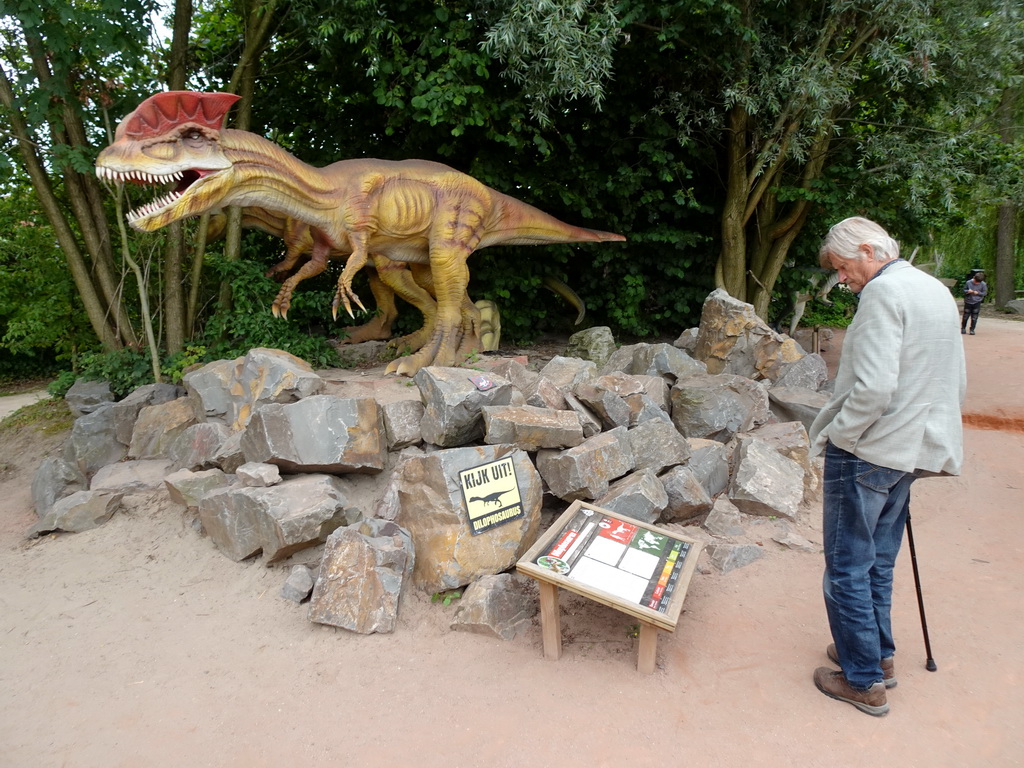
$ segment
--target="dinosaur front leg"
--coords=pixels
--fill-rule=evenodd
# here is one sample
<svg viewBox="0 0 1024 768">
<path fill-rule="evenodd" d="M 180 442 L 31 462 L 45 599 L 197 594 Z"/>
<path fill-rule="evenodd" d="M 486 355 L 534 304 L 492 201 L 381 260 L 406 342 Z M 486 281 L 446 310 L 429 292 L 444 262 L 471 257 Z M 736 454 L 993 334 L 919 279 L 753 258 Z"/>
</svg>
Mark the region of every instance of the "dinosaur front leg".
<svg viewBox="0 0 1024 768">
<path fill-rule="evenodd" d="M 275 317 L 281 317 L 287 320 L 287 312 L 290 306 L 291 298 L 294 290 L 301 281 L 323 272 L 326 267 L 329 251 L 329 247 L 324 243 L 314 243 L 313 249 L 310 260 L 304 264 L 295 274 L 284 282 L 272 305 L 272 311 Z"/>
<path fill-rule="evenodd" d="M 354 317 L 354 313 L 351 307 L 353 301 L 361 310 L 366 311 L 361 301 L 352 289 L 352 282 L 356 274 L 366 265 L 368 258 L 367 242 L 368 238 L 367 233 L 353 234 L 350 237 L 352 252 L 348 259 L 338 282 L 338 286 L 332 306 L 332 316 L 336 321 L 339 306 L 343 306 L 350 317 Z"/>
<path fill-rule="evenodd" d="M 369 287 L 376 304 L 376 313 L 372 319 L 363 325 L 342 329 L 343 336 L 337 340 L 339 344 L 353 344 L 375 340 L 388 340 L 391 336 L 391 327 L 398 314 L 395 299 L 395 292 L 382 282 L 376 270 L 371 270 L 368 274 Z"/>
</svg>

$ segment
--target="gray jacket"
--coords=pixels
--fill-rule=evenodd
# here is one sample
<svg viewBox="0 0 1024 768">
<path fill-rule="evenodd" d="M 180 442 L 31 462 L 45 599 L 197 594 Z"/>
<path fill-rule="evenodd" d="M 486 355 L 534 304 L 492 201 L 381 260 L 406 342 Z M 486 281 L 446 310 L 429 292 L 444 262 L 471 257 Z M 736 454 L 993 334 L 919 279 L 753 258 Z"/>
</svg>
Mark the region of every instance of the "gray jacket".
<svg viewBox="0 0 1024 768">
<path fill-rule="evenodd" d="M 937 280 L 903 261 L 893 264 L 864 287 L 853 322 L 846 331 L 833 396 L 811 425 L 810 436 L 815 453 L 823 449 L 827 441 L 867 462 L 903 471 L 920 470 L 922 474 L 958 475 L 963 458 L 961 408 L 966 391 L 966 370 L 957 306 L 948 289 Z"/>
</svg>

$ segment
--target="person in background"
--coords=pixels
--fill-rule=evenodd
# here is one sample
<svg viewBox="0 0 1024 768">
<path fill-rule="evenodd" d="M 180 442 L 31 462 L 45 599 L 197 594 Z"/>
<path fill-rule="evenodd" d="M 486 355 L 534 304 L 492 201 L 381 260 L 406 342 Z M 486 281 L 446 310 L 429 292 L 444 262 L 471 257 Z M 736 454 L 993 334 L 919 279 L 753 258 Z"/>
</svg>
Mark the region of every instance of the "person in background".
<svg viewBox="0 0 1024 768">
<path fill-rule="evenodd" d="M 987 294 L 988 288 L 985 282 L 985 273 L 978 270 L 964 285 L 964 301 L 961 328 L 961 334 L 966 334 L 968 322 L 970 318 L 970 334 L 974 336 L 982 302 Z"/>
<path fill-rule="evenodd" d="M 967 388 L 963 344 L 956 331 L 959 312 L 950 291 L 937 280 L 899 258 L 899 245 L 880 225 L 857 216 L 838 223 L 830 230 L 819 253 L 821 266 L 836 269 L 840 280 L 859 296 L 858 308 L 845 336 L 833 396 L 814 421 L 809 432 L 813 453 L 824 452 L 823 544 L 825 563 L 823 593 L 833 642 L 825 652 L 842 670 L 819 666 L 812 677 L 817 688 L 827 696 L 847 703 L 872 716 L 888 714 L 887 689 L 896 685 L 893 636 L 890 617 L 893 571 L 908 514 L 911 484 L 922 475 L 959 475 L 963 459 L 961 405 Z"/>
</svg>

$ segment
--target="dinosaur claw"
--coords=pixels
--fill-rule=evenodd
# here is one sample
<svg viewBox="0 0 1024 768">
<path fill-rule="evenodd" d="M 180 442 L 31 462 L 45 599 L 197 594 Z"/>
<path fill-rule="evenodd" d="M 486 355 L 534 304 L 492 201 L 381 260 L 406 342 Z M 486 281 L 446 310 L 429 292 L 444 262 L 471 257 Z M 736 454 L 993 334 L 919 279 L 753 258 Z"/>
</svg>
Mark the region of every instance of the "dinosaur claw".
<svg viewBox="0 0 1024 768">
<path fill-rule="evenodd" d="M 272 306 L 271 311 L 272 309 L 272 315 L 276 318 L 281 318 L 281 312 L 279 307 L 276 301 Z"/>
</svg>

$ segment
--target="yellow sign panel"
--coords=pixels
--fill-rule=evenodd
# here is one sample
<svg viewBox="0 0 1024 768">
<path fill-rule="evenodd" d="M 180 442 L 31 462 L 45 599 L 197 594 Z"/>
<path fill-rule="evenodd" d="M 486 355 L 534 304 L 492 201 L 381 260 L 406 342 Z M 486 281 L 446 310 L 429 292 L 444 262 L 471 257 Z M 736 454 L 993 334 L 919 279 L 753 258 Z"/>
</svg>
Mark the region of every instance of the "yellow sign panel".
<svg viewBox="0 0 1024 768">
<path fill-rule="evenodd" d="M 489 463 L 459 472 L 460 484 L 469 519 L 472 534 L 476 535 L 492 528 L 522 517 L 525 515 L 512 456 L 508 456 Z"/>
</svg>

